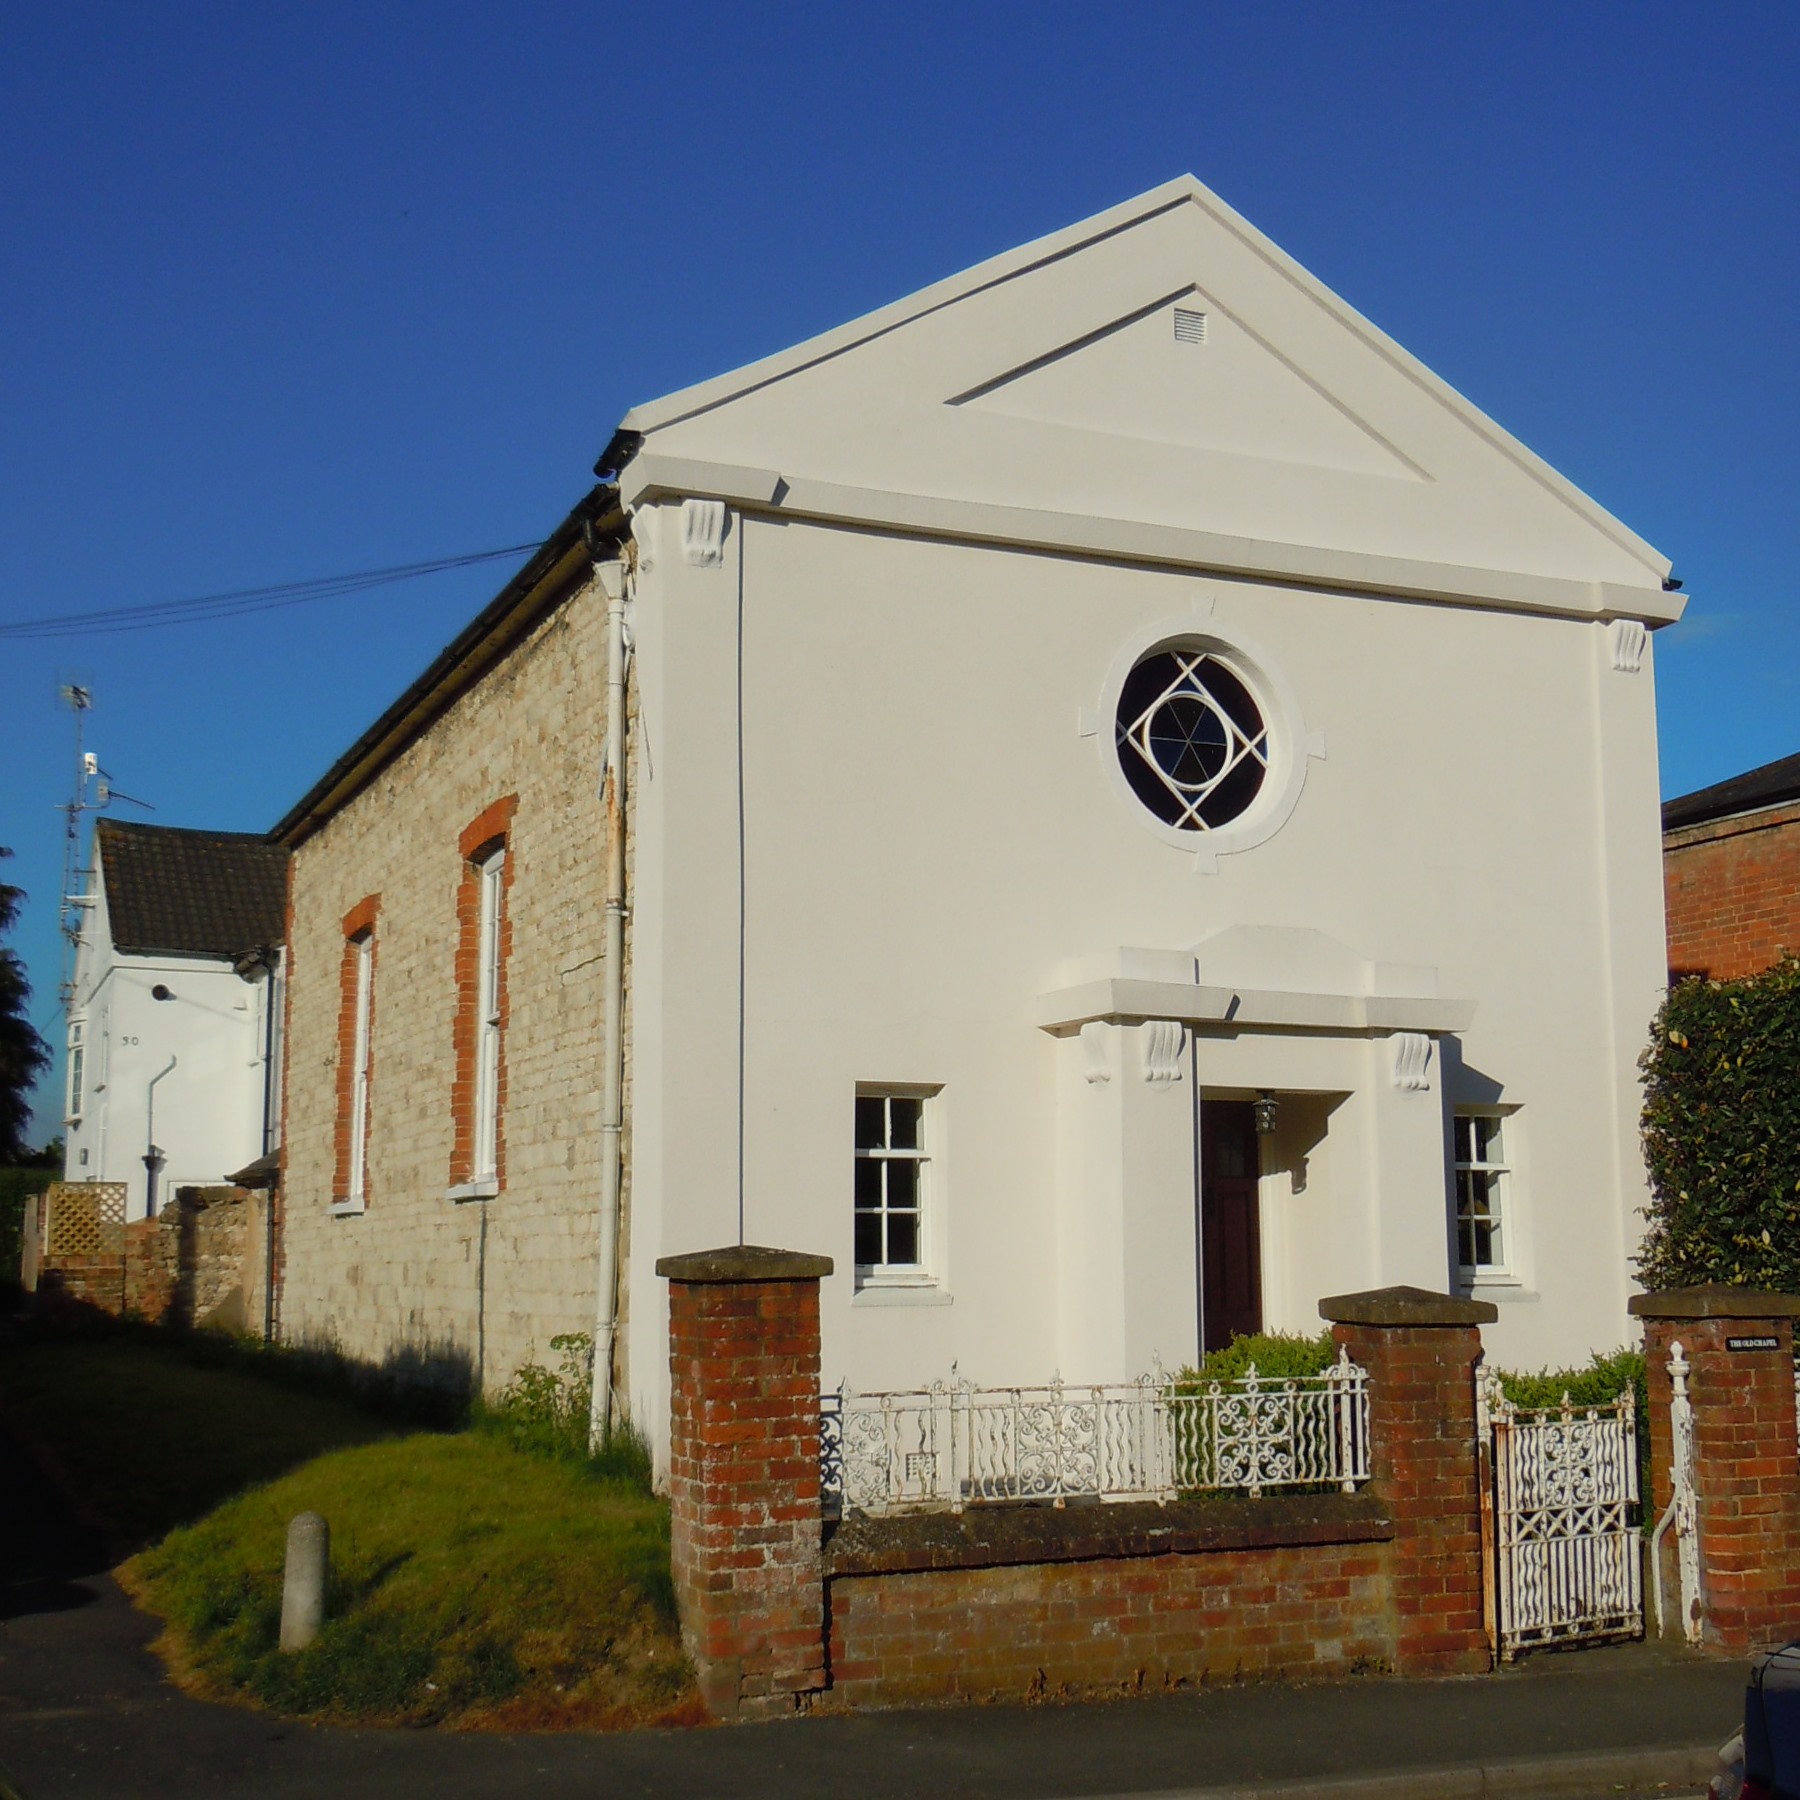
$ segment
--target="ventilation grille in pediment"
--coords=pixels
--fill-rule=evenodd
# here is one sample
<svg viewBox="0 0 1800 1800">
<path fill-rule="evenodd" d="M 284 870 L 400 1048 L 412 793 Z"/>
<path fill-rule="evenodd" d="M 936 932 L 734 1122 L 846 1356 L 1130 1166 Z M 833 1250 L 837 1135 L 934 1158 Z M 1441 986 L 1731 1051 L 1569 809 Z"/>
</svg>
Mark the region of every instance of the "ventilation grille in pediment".
<svg viewBox="0 0 1800 1800">
<path fill-rule="evenodd" d="M 1207 330 L 1207 316 L 1204 311 L 1177 306 L 1174 310 L 1174 337 L 1178 343 L 1199 344 L 1206 342 Z"/>
</svg>

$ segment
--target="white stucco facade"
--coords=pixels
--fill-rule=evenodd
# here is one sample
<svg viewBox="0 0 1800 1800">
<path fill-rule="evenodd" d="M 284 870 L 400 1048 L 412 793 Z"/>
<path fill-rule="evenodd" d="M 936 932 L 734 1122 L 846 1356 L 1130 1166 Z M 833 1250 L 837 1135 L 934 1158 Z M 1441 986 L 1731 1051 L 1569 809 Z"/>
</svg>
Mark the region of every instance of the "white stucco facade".
<svg viewBox="0 0 1800 1800">
<path fill-rule="evenodd" d="M 265 1152 L 265 1103 L 275 1096 L 266 1075 L 271 1042 L 268 1007 L 280 1004 L 280 980 L 240 978 L 229 957 L 120 952 L 115 946 L 102 849 L 97 846 L 77 952 L 68 1022 L 70 1050 L 64 1095 L 65 1179 L 125 1184 L 127 1220 L 146 1218 L 153 1207 L 145 1155 L 153 1142 L 164 1157 L 155 1179 L 155 1207 L 169 1201 L 181 1185 L 215 1185 Z"/>
<path fill-rule="evenodd" d="M 1207 1107 L 1272 1096 L 1276 1123 L 1255 1145 L 1261 1323 L 1311 1332 L 1321 1295 L 1398 1282 L 1439 1290 L 1459 1284 L 1454 1115 L 1501 1119 L 1503 1254 L 1476 1281 L 1501 1310 L 1489 1351 L 1510 1367 L 1569 1362 L 1622 1341 L 1643 1199 L 1635 1061 L 1664 979 L 1652 669 L 1647 630 L 1679 615 L 1665 560 L 1368 325 L 1195 182 L 1184 180 L 813 342 L 630 415 L 642 442 L 620 477 L 635 544 L 632 626 L 641 736 L 633 804 L 630 1348 L 634 1408 L 654 1425 L 666 1416 L 666 1303 L 655 1257 L 742 1240 L 833 1255 L 824 1293 L 824 1371 L 868 1390 L 960 1372 L 980 1382 L 1118 1379 L 1193 1360 L 1203 1332 L 1202 1138 Z M 1120 689 L 1140 661 L 1170 649 L 1215 656 L 1241 677 L 1267 728 L 1261 787 L 1236 819 L 1188 830 L 1155 817 L 1121 774 Z M 856 1264 L 857 1094 L 923 1099 L 922 1250 L 902 1279 Z"/>
</svg>

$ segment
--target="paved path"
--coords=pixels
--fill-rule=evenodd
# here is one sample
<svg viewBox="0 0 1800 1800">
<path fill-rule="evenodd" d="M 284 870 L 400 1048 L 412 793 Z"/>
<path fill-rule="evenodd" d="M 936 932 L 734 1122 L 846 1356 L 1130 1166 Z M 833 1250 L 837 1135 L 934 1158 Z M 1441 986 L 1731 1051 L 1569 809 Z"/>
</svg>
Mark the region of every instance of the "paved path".
<svg viewBox="0 0 1800 1800">
<path fill-rule="evenodd" d="M 1288 1784 L 1388 1775 L 1361 1791 L 1449 1800 L 1489 1793 L 1617 1794 L 1680 1775 L 1692 1793 L 1699 1765 L 1669 1754 L 1718 1744 L 1741 1711 L 1743 1668 L 1631 1648 L 1538 1658 L 1501 1676 L 1431 1683 L 1374 1679 L 1308 1686 L 1259 1685 L 1074 1706 L 1014 1706 L 817 1718 L 739 1728 L 601 1735 L 517 1736 L 314 1729 L 188 1699 L 169 1684 L 146 1647 L 153 1630 L 105 1573 L 97 1545 L 70 1522 L 18 1448 L 0 1438 L 0 1770 L 22 1800 L 328 1796 L 475 1797 L 780 1796 L 780 1800 L 946 1800 L 952 1796 L 1029 1800 L 1257 1787 L 1266 1800 Z"/>
</svg>

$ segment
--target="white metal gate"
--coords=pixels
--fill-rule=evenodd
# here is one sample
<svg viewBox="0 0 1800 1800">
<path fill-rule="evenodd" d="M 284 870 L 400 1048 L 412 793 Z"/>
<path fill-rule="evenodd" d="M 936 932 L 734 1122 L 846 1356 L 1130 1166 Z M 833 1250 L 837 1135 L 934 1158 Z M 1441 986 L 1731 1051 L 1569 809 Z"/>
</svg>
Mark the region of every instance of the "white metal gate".
<svg viewBox="0 0 1800 1800">
<path fill-rule="evenodd" d="M 1481 1441 L 1484 1453 L 1483 1508 L 1491 1637 L 1505 1660 L 1536 1646 L 1642 1635 L 1643 1623 L 1640 1533 L 1631 1516 L 1639 1498 L 1634 1395 L 1629 1388 L 1607 1407 L 1578 1409 L 1565 1396 L 1559 1408 L 1517 1408 L 1502 1395 L 1497 1378 L 1488 1372 L 1478 1388 Z"/>
</svg>

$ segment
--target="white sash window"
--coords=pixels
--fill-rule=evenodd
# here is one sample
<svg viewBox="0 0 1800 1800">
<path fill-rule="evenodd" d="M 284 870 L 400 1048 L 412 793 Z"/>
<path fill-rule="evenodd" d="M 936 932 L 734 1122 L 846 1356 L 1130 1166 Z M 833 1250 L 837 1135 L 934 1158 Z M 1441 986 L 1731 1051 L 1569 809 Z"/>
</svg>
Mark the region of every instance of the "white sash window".
<svg viewBox="0 0 1800 1800">
<path fill-rule="evenodd" d="M 477 872 L 480 886 L 477 973 L 476 1058 L 473 1178 L 478 1181 L 497 1178 L 501 1028 L 501 954 L 503 915 L 505 852 L 502 846 L 480 863 Z"/>
<path fill-rule="evenodd" d="M 344 1197 L 350 1206 L 361 1208 L 366 1201 L 366 1182 L 372 1038 L 372 994 L 374 939 L 371 931 L 351 940 L 354 964 L 354 1030 L 352 1060 L 352 1097 L 348 1194 Z"/>
</svg>

